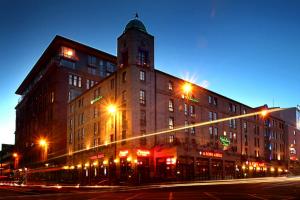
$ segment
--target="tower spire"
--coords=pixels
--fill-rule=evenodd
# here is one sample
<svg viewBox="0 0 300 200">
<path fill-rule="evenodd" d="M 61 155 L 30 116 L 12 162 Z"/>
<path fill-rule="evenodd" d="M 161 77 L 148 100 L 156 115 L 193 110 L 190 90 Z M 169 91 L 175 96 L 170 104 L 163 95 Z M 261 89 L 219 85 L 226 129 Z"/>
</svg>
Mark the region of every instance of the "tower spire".
<svg viewBox="0 0 300 200">
<path fill-rule="evenodd" d="M 135 19 L 138 19 L 139 17 L 137 11 L 135 14 Z"/>
</svg>

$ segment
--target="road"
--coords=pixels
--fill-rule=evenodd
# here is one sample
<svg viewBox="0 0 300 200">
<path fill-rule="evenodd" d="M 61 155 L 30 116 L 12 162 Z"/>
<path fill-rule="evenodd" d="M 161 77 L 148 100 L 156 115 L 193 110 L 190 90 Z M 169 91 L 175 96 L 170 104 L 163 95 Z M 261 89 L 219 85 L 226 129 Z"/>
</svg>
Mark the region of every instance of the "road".
<svg viewBox="0 0 300 200">
<path fill-rule="evenodd" d="M 4 185 L 0 186 L 0 199 L 20 199 L 24 200 L 35 199 L 55 199 L 62 200 L 73 199 L 71 200 L 82 199 L 93 200 L 97 199 L 126 200 L 135 200 L 139 199 L 152 200 L 161 200 L 165 199 L 170 200 L 182 199 L 185 200 L 208 199 L 218 200 L 219 199 L 259 199 L 261 200 L 270 199 L 274 200 L 279 199 L 300 199 L 300 177 L 284 177 L 272 178 L 267 178 L 234 180 L 217 181 L 197 182 L 169 184 L 161 184 L 130 187 L 124 186 L 111 187 L 95 186 L 86 187 L 76 186 L 44 186 L 40 185 L 32 186 L 23 186 L 21 187 Z"/>
</svg>

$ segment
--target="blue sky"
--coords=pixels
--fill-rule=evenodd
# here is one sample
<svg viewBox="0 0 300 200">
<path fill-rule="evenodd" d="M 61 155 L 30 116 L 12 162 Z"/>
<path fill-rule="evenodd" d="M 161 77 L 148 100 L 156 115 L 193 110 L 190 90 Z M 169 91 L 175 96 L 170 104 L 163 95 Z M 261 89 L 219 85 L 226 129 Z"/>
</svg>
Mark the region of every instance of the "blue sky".
<svg viewBox="0 0 300 200">
<path fill-rule="evenodd" d="M 0 143 L 14 143 L 15 113 L 14 108 L 18 100 L 18 96 L 14 94 L 17 88 L 54 37 L 58 34 L 107 52 L 116 55 L 116 39 L 122 32 L 127 22 L 138 12 L 149 33 L 155 36 L 155 68 L 180 77 L 194 76 L 198 84 L 206 84 L 209 89 L 254 107 L 264 104 L 286 107 L 292 107 L 300 103 L 299 80 L 300 58 L 300 1 L 294 0 L 271 0 L 267 1 L 259 0 L 248 0 L 240 1 L 236 0 L 178 1 L 152 1 L 130 0 L 126 1 L 52 0 L 25 0 L 0 0 L 0 23 L 1 27 L 0 42 L 0 98 Z"/>
</svg>

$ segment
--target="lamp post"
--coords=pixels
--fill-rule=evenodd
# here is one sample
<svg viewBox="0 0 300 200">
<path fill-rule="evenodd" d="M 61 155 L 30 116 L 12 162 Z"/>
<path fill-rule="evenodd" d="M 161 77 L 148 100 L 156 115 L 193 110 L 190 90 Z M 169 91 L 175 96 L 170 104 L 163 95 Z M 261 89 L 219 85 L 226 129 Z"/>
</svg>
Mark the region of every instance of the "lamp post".
<svg viewBox="0 0 300 200">
<path fill-rule="evenodd" d="M 117 120 L 117 109 L 116 105 L 112 104 L 110 104 L 107 106 L 107 110 L 110 115 L 114 117 L 113 122 L 114 120 L 114 148 L 115 146 L 114 153 L 114 161 L 113 159 L 114 166 L 116 163 L 117 151 L 117 142 L 116 144 L 117 138 L 117 126 L 116 128 L 117 124 L 116 126 Z"/>
<path fill-rule="evenodd" d="M 47 140 L 43 138 L 42 137 L 39 141 L 39 146 L 43 149 L 42 154 L 42 159 L 41 157 L 42 161 L 43 161 L 47 160 L 47 156 L 48 144 Z"/>
</svg>

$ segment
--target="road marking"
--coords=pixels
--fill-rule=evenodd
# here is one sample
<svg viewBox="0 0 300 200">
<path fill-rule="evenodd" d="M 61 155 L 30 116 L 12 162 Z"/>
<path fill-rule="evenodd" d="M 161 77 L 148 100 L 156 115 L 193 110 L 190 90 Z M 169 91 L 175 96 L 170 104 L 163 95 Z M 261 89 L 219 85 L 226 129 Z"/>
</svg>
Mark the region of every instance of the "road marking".
<svg viewBox="0 0 300 200">
<path fill-rule="evenodd" d="M 216 200 L 221 200 L 219 198 L 208 192 L 203 192 L 205 195 Z"/>
<path fill-rule="evenodd" d="M 136 198 L 137 197 L 142 195 L 144 193 L 139 193 L 137 194 L 132 196 L 125 199 L 126 200 L 131 200 Z"/>
<path fill-rule="evenodd" d="M 247 194 L 250 196 L 256 198 L 257 199 L 266 200 L 268 200 L 262 197 L 257 196 L 253 194 Z"/>
</svg>

